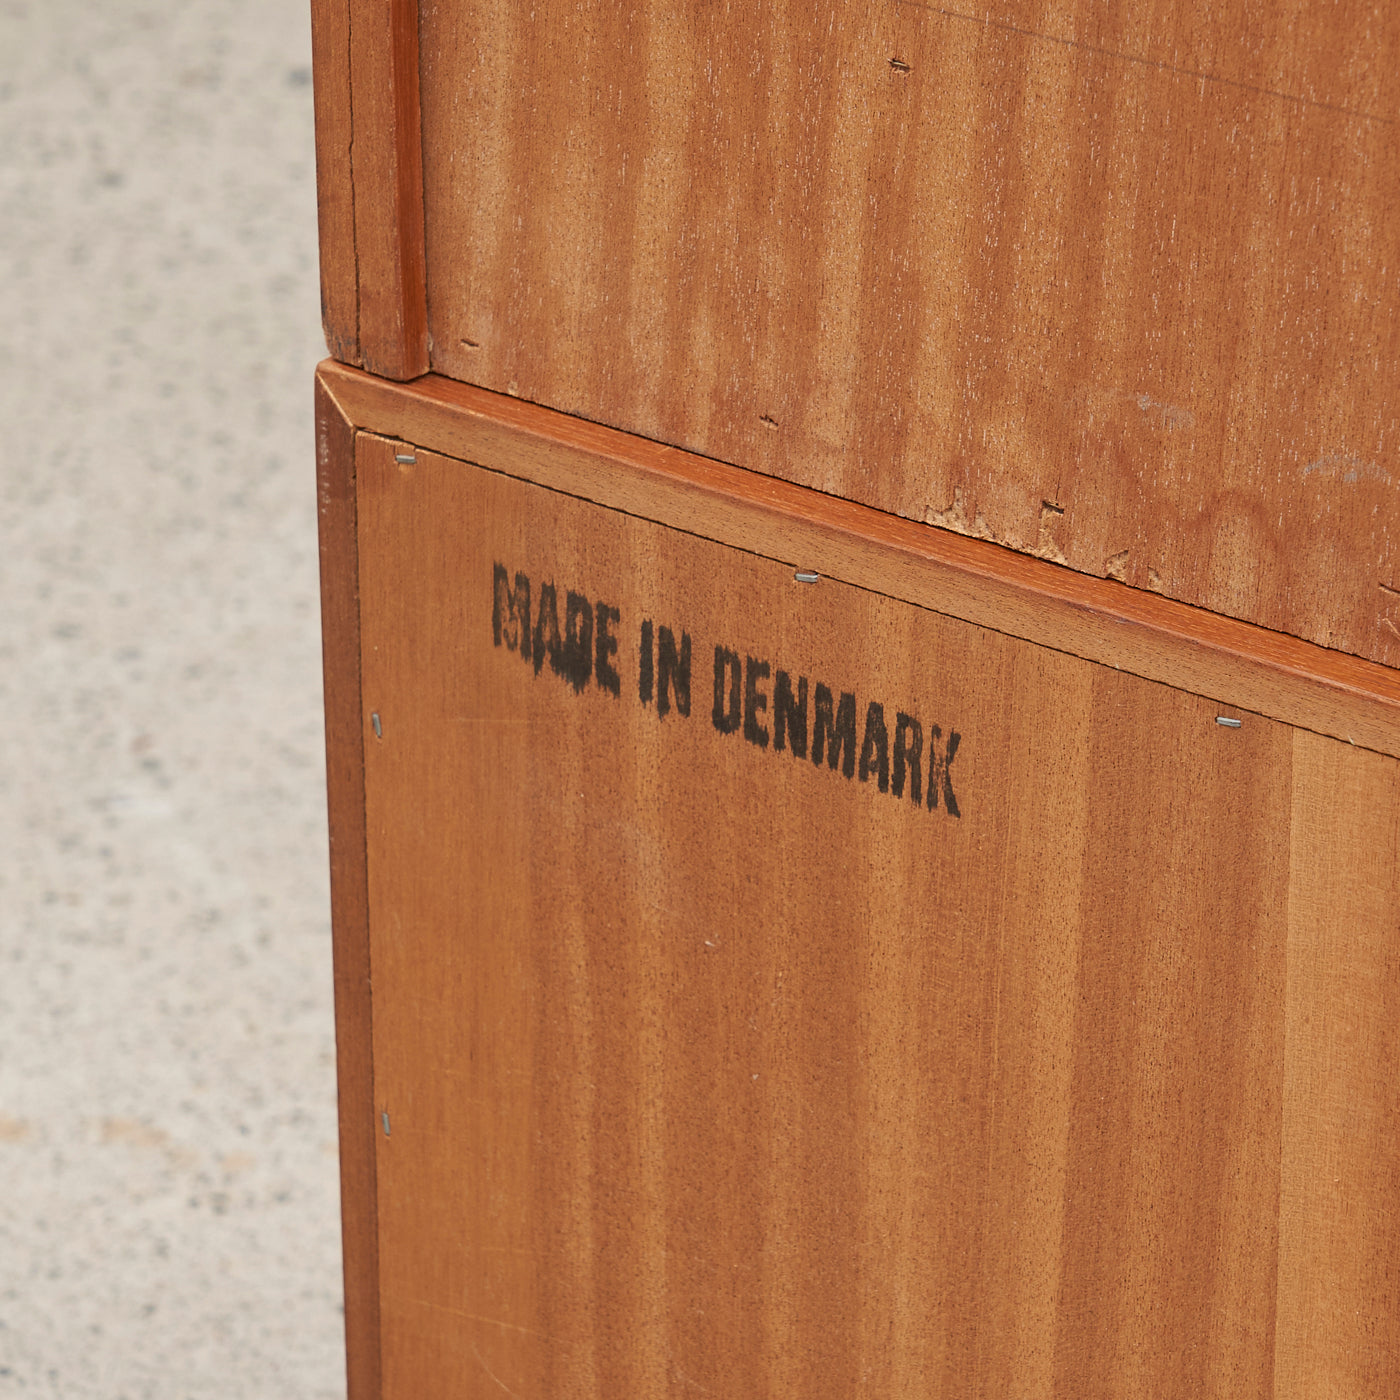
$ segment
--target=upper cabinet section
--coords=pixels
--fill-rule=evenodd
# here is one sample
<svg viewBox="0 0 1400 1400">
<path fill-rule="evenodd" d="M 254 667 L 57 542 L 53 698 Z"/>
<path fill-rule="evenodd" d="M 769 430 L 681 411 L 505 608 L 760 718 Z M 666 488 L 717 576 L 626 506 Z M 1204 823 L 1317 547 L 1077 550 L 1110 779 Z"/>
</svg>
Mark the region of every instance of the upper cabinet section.
<svg viewBox="0 0 1400 1400">
<path fill-rule="evenodd" d="M 327 332 L 333 354 L 395 378 L 430 370 L 1397 666 L 1400 662 L 1400 132 L 1400 6 L 1343 0 L 1005 3 L 968 8 L 881 0 L 628 6 L 599 0 L 317 0 L 318 100 Z"/>
</svg>

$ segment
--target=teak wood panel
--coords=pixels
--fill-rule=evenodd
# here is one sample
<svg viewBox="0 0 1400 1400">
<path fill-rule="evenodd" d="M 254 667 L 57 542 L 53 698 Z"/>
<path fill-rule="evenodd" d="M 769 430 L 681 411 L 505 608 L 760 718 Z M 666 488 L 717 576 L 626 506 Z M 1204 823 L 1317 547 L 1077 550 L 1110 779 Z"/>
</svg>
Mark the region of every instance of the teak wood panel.
<svg viewBox="0 0 1400 1400">
<path fill-rule="evenodd" d="M 584 0 L 438 0 L 420 5 L 424 197 L 431 367 L 440 373 L 984 539 L 1388 664 L 1400 664 L 1400 460 L 1397 455 L 1400 258 L 1400 170 L 1395 161 L 1400 9 L 1369 3 L 1014 3 L 963 9 L 896 0 L 674 7 Z"/>
<path fill-rule="evenodd" d="M 356 462 L 374 1081 L 382 1395 L 1126 1396 L 1390 1397 L 1400 1388 L 1400 1278 L 1393 1221 L 1400 1194 L 1396 1033 L 1399 798 L 1395 760 L 1254 716 L 1225 729 L 1216 703 L 830 579 L 807 585 L 774 561 L 413 447 L 361 433 Z M 819 685 L 855 698 L 853 772 L 812 761 Z M 776 744 L 779 670 L 807 694 L 806 756 Z M 737 657 L 737 693 L 727 657 L 716 704 L 715 647 Z M 912 725 L 919 721 L 921 793 L 915 798 Z M 552 642 L 546 583 L 554 586 L 561 636 Z M 688 706 L 675 681 L 690 639 Z M 885 776 L 871 702 L 883 705 Z"/>
</svg>

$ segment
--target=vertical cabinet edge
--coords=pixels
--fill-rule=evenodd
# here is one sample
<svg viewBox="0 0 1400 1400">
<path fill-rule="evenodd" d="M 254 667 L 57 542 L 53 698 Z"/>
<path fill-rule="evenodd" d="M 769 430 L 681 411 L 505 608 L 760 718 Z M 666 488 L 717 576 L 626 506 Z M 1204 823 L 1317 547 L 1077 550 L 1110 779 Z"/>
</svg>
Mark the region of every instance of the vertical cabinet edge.
<svg viewBox="0 0 1400 1400">
<path fill-rule="evenodd" d="M 327 347 L 334 358 L 396 382 L 411 379 L 428 370 L 428 345 L 417 0 L 312 0 L 312 20 L 322 305 Z"/>
<path fill-rule="evenodd" d="M 355 430 L 319 376 L 316 382 L 317 481 L 321 577 L 334 978 L 339 1112 L 348 1400 L 378 1400 L 380 1393 L 380 1343 L 376 1182 L 363 739 L 360 675 L 360 632 L 355 487 Z"/>
</svg>

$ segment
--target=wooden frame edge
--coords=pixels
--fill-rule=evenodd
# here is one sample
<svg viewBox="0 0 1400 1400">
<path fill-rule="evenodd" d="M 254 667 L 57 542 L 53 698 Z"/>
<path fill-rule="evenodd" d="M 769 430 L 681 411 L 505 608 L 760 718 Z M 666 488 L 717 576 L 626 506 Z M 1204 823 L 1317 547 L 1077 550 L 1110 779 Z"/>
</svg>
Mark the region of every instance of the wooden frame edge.
<svg viewBox="0 0 1400 1400">
<path fill-rule="evenodd" d="M 1400 674 L 1384 666 L 1105 579 L 1092 578 L 985 541 L 978 541 L 431 374 L 407 385 L 389 385 L 327 361 L 319 371 L 357 428 L 392 437 L 970 622 L 1391 756 L 1400 757 Z"/>
<path fill-rule="evenodd" d="M 313 70 L 315 84 L 317 168 L 323 318 L 328 348 L 336 359 L 396 381 L 414 378 L 428 370 L 425 231 L 420 93 L 418 0 L 312 0 Z"/>
<path fill-rule="evenodd" d="M 340 362 L 359 364 L 359 295 L 354 220 L 354 190 L 352 174 L 353 110 L 350 77 L 350 0 L 311 0 L 311 22 L 321 305 L 323 330 L 328 350 Z"/>
<path fill-rule="evenodd" d="M 363 720 L 362 716 L 355 453 L 356 429 L 320 375 L 316 381 L 317 472 L 333 948 L 340 1139 L 340 1166 L 348 1400 L 377 1400 L 381 1392 L 376 1148 L 372 1040 Z"/>
</svg>

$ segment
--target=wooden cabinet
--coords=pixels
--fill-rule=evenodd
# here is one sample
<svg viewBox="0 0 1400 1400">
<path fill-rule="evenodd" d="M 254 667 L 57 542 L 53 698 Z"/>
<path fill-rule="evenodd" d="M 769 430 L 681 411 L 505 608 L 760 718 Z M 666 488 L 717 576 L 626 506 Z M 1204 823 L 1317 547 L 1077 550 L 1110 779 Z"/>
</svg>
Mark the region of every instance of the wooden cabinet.
<svg viewBox="0 0 1400 1400">
<path fill-rule="evenodd" d="M 1216 637 L 1190 635 L 1192 610 L 1156 598 L 1150 621 L 1116 608 L 1132 592 L 828 499 L 444 380 L 402 388 L 330 365 L 322 369 L 321 427 L 351 1341 L 362 1395 L 735 1395 L 1378 1396 L 1400 1383 L 1395 1242 L 1400 809 L 1394 673 L 1231 624 Z"/>
<path fill-rule="evenodd" d="M 1393 132 L 1400 19 L 1369 5 L 999 4 L 975 15 L 915 3 L 665 7 L 438 0 L 314 0 L 327 362 L 317 387 L 351 1400 L 484 1396 L 1050 1397 L 1388 1400 L 1400 1391 L 1400 674 L 1394 573 L 1397 237 Z"/>
<path fill-rule="evenodd" d="M 1273 8 L 1183 0 L 989 4 L 973 12 L 904 0 L 676 7 L 583 1 L 317 0 L 327 332 L 338 357 L 396 378 L 432 371 L 817 489 L 1389 664 L 1400 664 L 1400 383 L 1399 166 L 1392 156 L 1400 79 L 1400 10 L 1363 1 L 1301 0 Z"/>
</svg>

